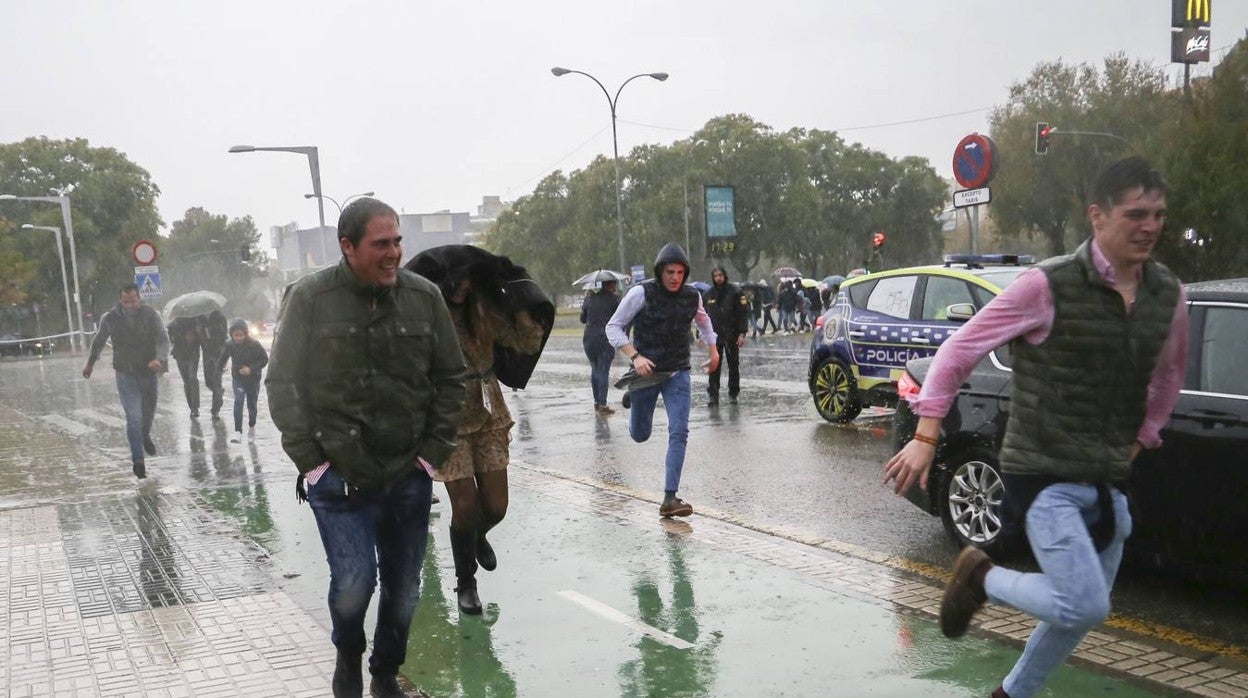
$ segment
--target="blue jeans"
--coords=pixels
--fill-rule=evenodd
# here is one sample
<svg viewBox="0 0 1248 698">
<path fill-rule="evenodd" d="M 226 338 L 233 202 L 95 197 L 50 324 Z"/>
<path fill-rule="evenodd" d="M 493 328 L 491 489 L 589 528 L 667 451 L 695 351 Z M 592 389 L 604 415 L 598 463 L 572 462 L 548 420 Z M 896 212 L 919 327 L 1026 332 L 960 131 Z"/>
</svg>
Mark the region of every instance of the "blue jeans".
<svg viewBox="0 0 1248 698">
<path fill-rule="evenodd" d="M 354 491 L 344 495 L 344 481 L 331 467 L 308 491 L 308 501 L 314 514 L 330 568 L 329 606 L 332 625 L 331 639 L 340 652 L 353 655 L 362 654 L 366 646 L 363 620 L 380 577 L 380 598 L 369 668 L 373 675 L 393 675 L 404 662 L 411 622 L 419 595 L 420 571 L 427 543 L 432 482 L 419 467 L 385 491 L 369 493 Z"/>
<path fill-rule="evenodd" d="M 630 404 L 629 433 L 635 442 L 644 442 L 649 439 L 652 431 L 653 414 L 656 407 L 658 396 L 662 394 L 668 421 L 668 446 L 665 461 L 665 491 L 678 491 L 688 440 L 688 422 L 691 406 L 691 378 L 689 370 L 675 373 L 663 383 L 630 391 Z"/>
<path fill-rule="evenodd" d="M 1028 698 L 1038 692 L 1053 669 L 1065 661 L 1086 634 L 1106 619 L 1110 611 L 1110 593 L 1122 558 L 1124 542 L 1131 532 L 1132 523 L 1126 496 L 1116 489 L 1111 490 L 1115 515 L 1115 534 L 1108 547 L 1097 553 L 1087 527 L 1100 518 L 1095 485 L 1080 483 L 1059 483 L 1045 488 L 1034 500 L 1026 516 L 1027 538 L 1043 573 L 1023 573 L 994 566 L 985 577 L 984 587 L 990 600 L 1024 611 L 1040 621 L 1030 637 L 1022 655 L 1003 683 L 1004 690 L 1013 698 Z"/>
<path fill-rule="evenodd" d="M 590 378 L 591 388 L 595 405 L 607 405 L 607 399 L 610 368 L 615 356 L 616 350 L 609 345 L 602 347 L 587 345 L 583 348 L 591 364 L 591 374 Z"/>
<path fill-rule="evenodd" d="M 261 382 L 258 377 L 243 377 L 232 375 L 233 403 L 233 411 L 235 430 L 241 432 L 244 402 L 246 403 L 248 415 L 248 426 L 255 426 L 256 420 L 258 395 Z"/>
<path fill-rule="evenodd" d="M 137 463 L 145 461 L 144 440 L 149 438 L 156 408 L 157 396 L 157 373 L 144 369 L 132 374 L 120 371 L 115 371 L 115 381 L 126 420 L 126 432 L 132 460 Z"/>
</svg>

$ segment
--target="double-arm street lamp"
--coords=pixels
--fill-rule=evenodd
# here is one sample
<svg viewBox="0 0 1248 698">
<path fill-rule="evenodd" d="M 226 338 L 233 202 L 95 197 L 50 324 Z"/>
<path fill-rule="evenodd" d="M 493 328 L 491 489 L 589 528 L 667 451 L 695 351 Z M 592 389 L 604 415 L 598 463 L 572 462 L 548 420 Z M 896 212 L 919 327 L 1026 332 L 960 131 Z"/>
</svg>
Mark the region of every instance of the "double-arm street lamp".
<svg viewBox="0 0 1248 698">
<path fill-rule="evenodd" d="M 235 153 L 265 151 L 289 152 L 307 155 L 311 172 L 313 195 L 317 198 L 318 204 L 319 233 L 321 238 L 322 256 L 322 264 L 329 264 L 328 251 L 325 236 L 325 223 L 319 166 L 319 153 L 316 146 L 259 147 L 248 145 L 237 145 L 230 147 L 228 152 Z"/>
<path fill-rule="evenodd" d="M 664 72 L 643 73 L 632 76 L 622 83 L 613 97 L 607 89 L 597 78 L 583 71 L 566 69 L 561 67 L 555 67 L 550 70 L 554 76 L 559 77 L 570 73 L 582 75 L 594 81 L 602 90 L 608 101 L 610 110 L 613 139 L 613 148 L 617 212 L 617 229 L 620 271 L 626 274 L 629 270 L 625 257 L 621 182 L 619 164 L 617 126 L 617 107 L 620 94 L 625 86 L 634 79 L 642 77 L 649 77 L 659 81 L 665 81 L 670 75 Z"/>
<path fill-rule="evenodd" d="M 307 199 L 318 197 L 330 200 L 337 208 L 341 217 L 343 207 L 348 204 L 354 199 L 364 197 L 371 197 L 375 195 L 374 190 L 352 195 L 345 198 L 341 204 L 335 199 L 328 195 L 312 193 L 304 194 L 304 198 Z"/>
<path fill-rule="evenodd" d="M 83 317 L 76 250 L 70 207 L 70 198 L 63 194 L 55 196 L 18 196 L 10 194 L 0 194 L 0 200 L 32 201 L 52 203 L 59 203 L 65 232 L 69 245 L 70 255 L 74 284 L 74 290 L 73 297 L 77 314 L 76 324 L 79 331 L 75 333 L 74 328 L 75 321 L 70 321 L 71 339 L 71 344 L 75 351 L 79 350 L 83 345 L 85 341 Z"/>
<path fill-rule="evenodd" d="M 72 346 L 73 340 L 74 326 L 68 286 L 68 275 L 65 264 L 64 252 L 61 237 L 62 232 L 60 227 L 35 225 L 27 223 L 20 227 L 25 230 L 42 230 L 52 232 L 54 236 L 61 270 L 66 315 Z"/>
</svg>

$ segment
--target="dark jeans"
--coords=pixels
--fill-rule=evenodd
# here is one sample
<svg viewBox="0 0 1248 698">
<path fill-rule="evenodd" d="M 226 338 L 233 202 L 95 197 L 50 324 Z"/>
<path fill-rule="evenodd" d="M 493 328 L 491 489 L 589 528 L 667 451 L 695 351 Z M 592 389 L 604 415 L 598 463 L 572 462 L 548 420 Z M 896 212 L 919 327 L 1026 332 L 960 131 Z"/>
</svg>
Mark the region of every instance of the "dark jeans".
<svg viewBox="0 0 1248 698">
<path fill-rule="evenodd" d="M 595 405 L 607 405 L 609 374 L 610 368 L 615 356 L 616 350 L 608 344 L 604 346 L 592 345 L 584 345 L 585 353 L 591 364 L 591 374 L 590 379 L 592 392 Z"/>
<path fill-rule="evenodd" d="M 763 320 L 760 332 L 761 334 L 765 334 L 768 326 L 772 328 L 773 333 L 777 332 L 779 329 L 774 318 L 772 316 L 771 308 L 766 308 L 763 312 Z"/>
<path fill-rule="evenodd" d="M 405 660 L 410 625 L 419 595 L 420 571 L 427 543 L 432 481 L 418 466 L 384 492 L 344 494 L 344 481 L 331 467 L 308 491 L 308 500 L 315 516 L 331 574 L 328 601 L 332 625 L 331 640 L 340 651 L 354 655 L 362 654 L 366 647 L 363 620 L 380 577 L 379 605 L 369 666 L 372 675 L 394 675 Z"/>
<path fill-rule="evenodd" d="M 149 438 L 157 401 L 157 375 L 150 370 L 142 369 L 135 373 L 115 371 L 115 380 L 121 402 L 126 419 L 126 432 L 133 462 L 145 462 L 144 440 Z"/>
<path fill-rule="evenodd" d="M 739 368 L 740 350 L 734 338 L 721 338 L 717 343 L 720 356 L 720 362 L 715 371 L 709 374 L 708 393 L 713 400 L 718 398 L 720 387 L 720 376 L 725 364 L 727 364 L 728 372 L 728 393 L 731 398 L 738 395 L 740 391 L 740 381 Z"/>
<path fill-rule="evenodd" d="M 258 376 L 243 377 L 232 374 L 233 402 L 233 410 L 235 431 L 242 432 L 242 424 L 244 401 L 247 408 L 249 426 L 255 426 L 256 422 L 258 396 L 261 382 Z"/>
<path fill-rule="evenodd" d="M 200 404 L 200 386 L 197 374 L 200 362 L 201 347 L 195 346 L 193 353 L 183 356 L 174 355 L 182 381 L 187 404 L 190 409 L 197 412 Z M 223 389 L 220 366 L 218 364 L 219 355 L 215 354 L 209 347 L 203 347 L 204 383 L 213 394 L 212 407 L 214 411 L 220 409 L 223 403 Z"/>
</svg>

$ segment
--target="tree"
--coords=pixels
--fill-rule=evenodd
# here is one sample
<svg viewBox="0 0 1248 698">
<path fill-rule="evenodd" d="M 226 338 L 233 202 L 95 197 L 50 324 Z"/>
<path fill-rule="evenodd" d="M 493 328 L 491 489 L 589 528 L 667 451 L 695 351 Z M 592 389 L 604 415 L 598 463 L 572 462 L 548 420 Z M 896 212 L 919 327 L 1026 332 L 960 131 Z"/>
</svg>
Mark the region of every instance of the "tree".
<svg viewBox="0 0 1248 698">
<path fill-rule="evenodd" d="M 133 243 L 141 239 L 154 239 L 161 222 L 154 203 L 159 191 L 147 171 L 113 148 L 92 147 L 86 139 L 51 140 L 45 137 L 32 137 L 16 143 L 0 144 L 0 193 L 22 196 L 48 196 L 51 191 L 70 195 L 84 310 L 98 315 L 115 303 L 120 286 L 134 279 L 130 252 Z M 54 298 L 61 297 L 60 276 L 54 246 L 50 253 L 42 252 L 30 257 L 38 269 L 22 288 L 33 296 Z M 0 202 L 4 216 L 18 224 L 27 223 L 63 227 L 59 208 L 45 203 Z M 23 237 L 23 245 L 38 244 Z"/>
<path fill-rule="evenodd" d="M 1210 79 L 1194 86 L 1192 99 L 1182 105 L 1162 131 L 1162 142 L 1168 144 L 1158 162 L 1169 180 L 1170 190 L 1167 197 L 1168 222 L 1156 253 L 1185 281 L 1244 276 L 1248 272 L 1248 167 L 1248 109 L 1248 38 L 1242 38 L 1214 70 Z"/>
<path fill-rule="evenodd" d="M 1024 82 L 1012 84 L 1007 104 L 995 109 L 990 118 L 992 136 L 998 147 L 998 173 L 993 182 L 992 218 L 998 233 L 1005 237 L 1036 234 L 1044 236 L 1050 255 L 1064 254 L 1069 245 L 1090 235 L 1085 212 L 1089 187 L 1097 173 L 1111 160 L 1159 147 L 1158 134 L 1175 105 L 1173 92 L 1167 90 L 1163 70 L 1118 55 L 1107 58 L 1103 74 L 1088 64 L 1069 65 L 1059 61 L 1039 64 Z M 1056 128 L 1048 155 L 1034 154 L 1035 122 L 1046 121 Z M 1111 135 L 1075 135 L 1076 131 Z"/>
<path fill-rule="evenodd" d="M 222 294 L 231 302 L 227 309 L 234 314 L 255 318 L 266 317 L 269 303 L 263 278 L 268 274 L 268 260 L 259 248 L 260 236 L 250 216 L 229 220 L 223 215 L 214 215 L 198 206 L 187 210 L 182 219 L 172 224 L 161 255 L 163 293 L 165 300 L 195 290 L 211 290 Z"/>
</svg>

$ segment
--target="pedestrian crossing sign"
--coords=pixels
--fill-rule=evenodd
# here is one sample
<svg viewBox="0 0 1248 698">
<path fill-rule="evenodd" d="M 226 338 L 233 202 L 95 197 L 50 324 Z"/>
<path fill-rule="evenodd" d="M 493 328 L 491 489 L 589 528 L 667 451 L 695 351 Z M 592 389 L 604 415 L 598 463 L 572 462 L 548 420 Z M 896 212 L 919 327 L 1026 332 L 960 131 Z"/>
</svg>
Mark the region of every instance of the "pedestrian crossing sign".
<svg viewBox="0 0 1248 698">
<path fill-rule="evenodd" d="M 158 267 L 154 266 L 135 267 L 135 284 L 138 288 L 140 297 L 144 299 L 160 298 L 162 296 L 161 279 Z"/>
</svg>

